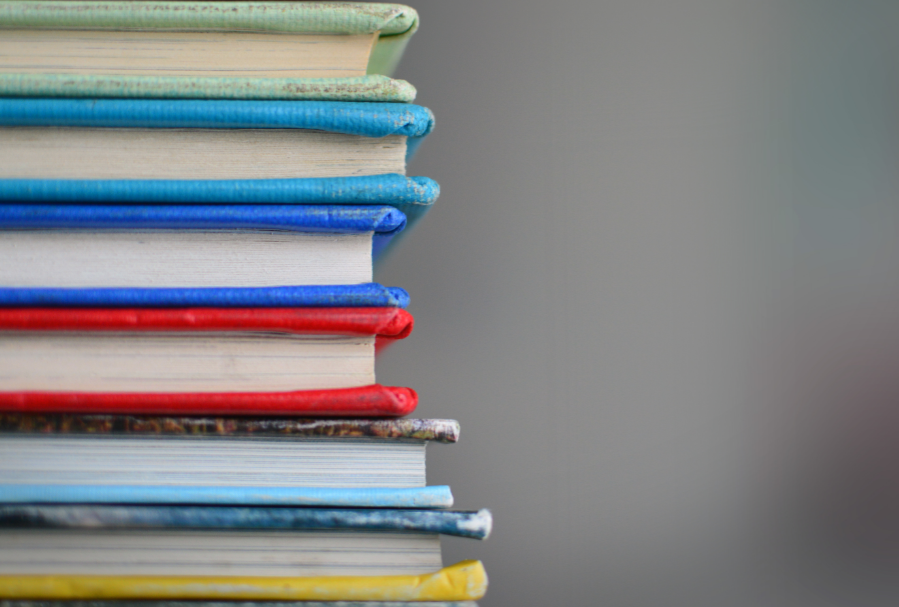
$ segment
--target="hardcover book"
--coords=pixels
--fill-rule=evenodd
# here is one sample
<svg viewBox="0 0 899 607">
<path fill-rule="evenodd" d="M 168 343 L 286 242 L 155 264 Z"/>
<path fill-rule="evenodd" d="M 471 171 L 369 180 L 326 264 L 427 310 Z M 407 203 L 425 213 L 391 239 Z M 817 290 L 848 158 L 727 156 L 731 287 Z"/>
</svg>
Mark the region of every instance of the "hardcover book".
<svg viewBox="0 0 899 607">
<path fill-rule="evenodd" d="M 389 79 L 419 21 L 414 9 L 396 4 L 312 2 L 201 2 L 49 1 L 15 0 L 0 2 L 0 96 L 29 96 L 270 99 L 314 99 L 411 102 L 416 92 L 407 82 Z"/>
<path fill-rule="evenodd" d="M 414 409 L 418 397 L 409 388 L 388 388 L 375 384 L 374 360 L 377 347 L 408 336 L 414 323 L 410 314 L 398 308 L 201 308 L 143 309 L 111 308 L 0 308 L 0 410 L 206 414 L 210 412 L 259 415 L 313 413 L 317 415 L 405 415 Z"/>
<path fill-rule="evenodd" d="M 260 576 L 405 575 L 427 574 L 442 568 L 439 534 L 486 539 L 492 523 L 489 511 L 469 512 L 382 509 L 272 508 L 118 506 L 0 505 L 0 575 L 87 575 L 101 571 L 106 575 L 226 576 L 235 574 Z"/>
<path fill-rule="evenodd" d="M 376 206 L 278 205 L 177 205 L 157 206 L 0 204 L 0 288 L 227 288 L 370 284 L 373 259 L 406 224 L 406 216 L 392 207 Z"/>
<path fill-rule="evenodd" d="M 53 203 L 180 204 L 302 204 L 391 205 L 405 214 L 411 227 L 430 209 L 439 194 L 439 185 L 425 177 L 405 177 L 406 161 L 433 127 L 433 115 L 426 108 L 405 104 L 202 100 L 0 99 L 0 201 Z"/>
<path fill-rule="evenodd" d="M 150 180 L 257 179 L 360 176 L 405 173 L 407 159 L 433 127 L 434 115 L 426 108 L 409 104 L 294 101 L 54 99 L 0 99 L 0 178 L 49 179 L 139 179 Z"/>
<path fill-rule="evenodd" d="M 175 504 L 413 508 L 445 508 L 453 505 L 449 487 L 425 485 L 425 447 L 429 441 L 454 442 L 458 439 L 458 423 L 451 420 L 332 420 L 276 419 L 85 415 L 42 415 L 31 413 L 0 413 L 0 503 Z M 267 525 L 286 524 L 275 517 Z"/>
</svg>

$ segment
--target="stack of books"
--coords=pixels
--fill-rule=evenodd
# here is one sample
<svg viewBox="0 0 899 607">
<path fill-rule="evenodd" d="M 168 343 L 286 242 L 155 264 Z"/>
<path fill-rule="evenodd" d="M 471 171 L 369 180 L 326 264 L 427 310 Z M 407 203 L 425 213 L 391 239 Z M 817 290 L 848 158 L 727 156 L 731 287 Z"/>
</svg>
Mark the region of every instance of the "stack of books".
<svg viewBox="0 0 899 607">
<path fill-rule="evenodd" d="M 63 602 L 291 601 L 385 605 L 408 602 L 471 604 L 485 593 L 487 581 L 481 562 L 441 563 L 440 534 L 485 539 L 493 525 L 489 511 L 453 511 L 449 487 L 426 485 L 425 444 L 456 442 L 460 429 L 454 420 L 405 418 L 418 404 L 414 389 L 378 385 L 374 372 L 376 353 L 413 330 L 406 291 L 373 283 L 373 263 L 434 204 L 439 186 L 426 177 L 406 177 L 406 161 L 434 126 L 431 111 L 413 104 L 414 88 L 388 77 L 419 21 L 414 10 L 401 5 L 279 2 L 54 2 L 0 1 L 0 597 L 6 605 Z"/>
</svg>

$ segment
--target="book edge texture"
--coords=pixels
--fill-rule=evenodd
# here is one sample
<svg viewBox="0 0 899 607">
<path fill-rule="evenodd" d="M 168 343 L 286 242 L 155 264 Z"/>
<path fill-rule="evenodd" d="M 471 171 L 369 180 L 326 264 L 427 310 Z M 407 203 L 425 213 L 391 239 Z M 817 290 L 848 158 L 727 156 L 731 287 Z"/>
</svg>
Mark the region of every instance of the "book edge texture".
<svg viewBox="0 0 899 607">
<path fill-rule="evenodd" d="M 484 540 L 489 536 L 492 526 L 492 516 L 488 510 L 472 511 L 388 509 L 349 509 L 265 507 L 76 505 L 0 505 L 0 528 L 13 529 L 107 529 L 145 531 L 161 529 L 254 530 L 350 530 L 380 532 L 398 532 L 431 533 Z"/>
<path fill-rule="evenodd" d="M 0 576 L 0 596 L 11 599 L 184 599 L 193 600 L 216 599 L 266 601 L 277 600 L 310 601 L 453 601 L 476 600 L 484 596 L 489 583 L 481 561 L 463 561 L 434 573 L 415 576 L 329 577 L 288 578 L 234 577 L 74 576 Z"/>
</svg>

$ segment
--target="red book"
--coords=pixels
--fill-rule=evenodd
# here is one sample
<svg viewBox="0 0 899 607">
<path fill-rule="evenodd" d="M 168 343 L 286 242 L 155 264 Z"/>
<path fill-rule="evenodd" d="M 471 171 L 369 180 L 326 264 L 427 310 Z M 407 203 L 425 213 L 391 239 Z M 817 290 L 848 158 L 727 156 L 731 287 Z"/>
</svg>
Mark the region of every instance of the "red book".
<svg viewBox="0 0 899 607">
<path fill-rule="evenodd" d="M 325 416 L 399 416 L 409 414 L 417 404 L 417 394 L 408 388 L 382 386 L 374 382 L 374 351 L 412 332 L 413 316 L 398 308 L 243 308 L 110 309 L 0 308 L 0 411 L 160 414 L 302 415 Z"/>
</svg>

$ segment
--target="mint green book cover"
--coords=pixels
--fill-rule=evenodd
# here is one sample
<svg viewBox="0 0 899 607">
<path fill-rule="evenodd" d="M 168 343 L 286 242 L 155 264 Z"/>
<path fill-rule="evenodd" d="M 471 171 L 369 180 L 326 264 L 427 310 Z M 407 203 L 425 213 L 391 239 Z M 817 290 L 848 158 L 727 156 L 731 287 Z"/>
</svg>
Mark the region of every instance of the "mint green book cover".
<svg viewBox="0 0 899 607">
<path fill-rule="evenodd" d="M 306 34 L 380 34 L 370 56 L 366 76 L 324 78 L 230 77 L 28 73 L 0 73 L 0 96 L 234 99 L 255 99 L 412 102 L 417 91 L 407 82 L 390 78 L 410 38 L 418 26 L 418 15 L 412 8 L 396 4 L 320 2 L 224 2 L 70 1 L 0 0 L 0 30 L 66 30 L 214 32 L 256 32 Z"/>
</svg>

